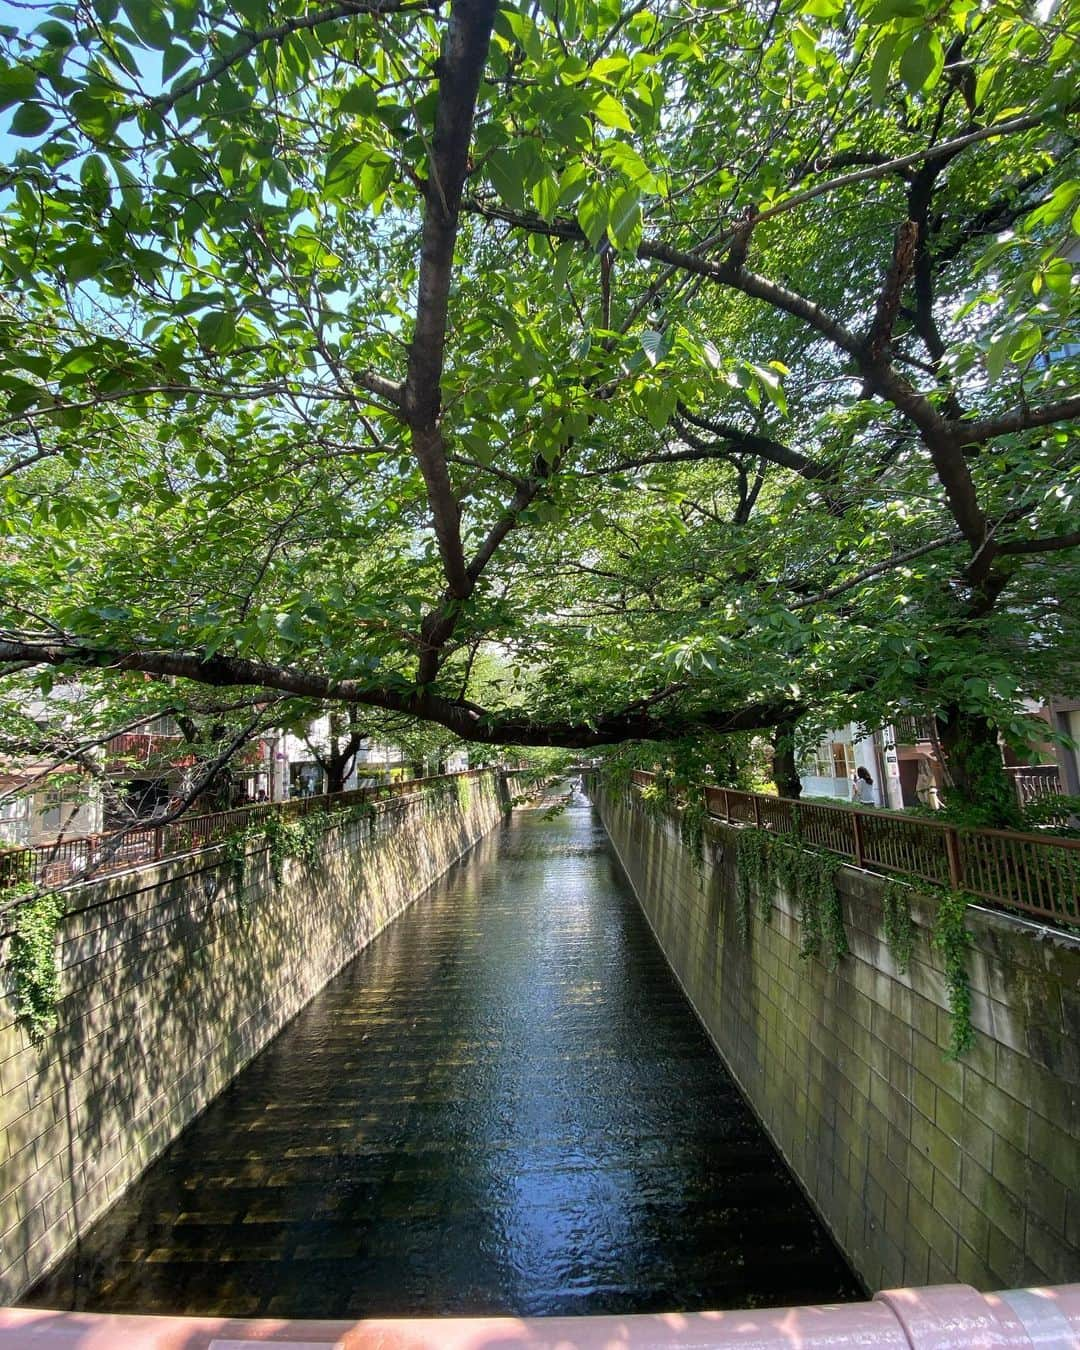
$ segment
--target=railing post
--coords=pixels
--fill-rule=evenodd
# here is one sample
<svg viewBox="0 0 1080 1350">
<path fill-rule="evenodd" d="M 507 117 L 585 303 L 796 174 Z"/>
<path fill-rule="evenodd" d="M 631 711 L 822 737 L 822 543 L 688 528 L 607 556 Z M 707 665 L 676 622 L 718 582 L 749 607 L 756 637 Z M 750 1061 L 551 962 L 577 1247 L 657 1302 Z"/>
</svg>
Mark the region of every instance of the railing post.
<svg viewBox="0 0 1080 1350">
<path fill-rule="evenodd" d="M 754 812 L 755 827 L 759 829 L 762 828 L 761 805 L 759 796 L 755 792 L 752 796 Z"/>
<path fill-rule="evenodd" d="M 858 811 L 852 811 L 853 829 L 854 861 L 859 868 L 864 867 L 864 844 L 862 827 L 863 823 L 861 815 Z"/>
<path fill-rule="evenodd" d="M 721 789 L 724 807 L 724 818 L 729 824 L 731 821 L 731 813 L 729 795 L 728 791 L 726 787 Z"/>
<path fill-rule="evenodd" d="M 950 825 L 946 832 L 946 848 L 949 868 L 950 886 L 955 891 L 961 890 L 963 886 L 963 871 L 960 852 L 958 831 Z"/>
<path fill-rule="evenodd" d="M 163 855 L 163 827 L 159 825 L 154 828 L 153 849 L 153 855 L 154 861 L 160 861 Z"/>
</svg>

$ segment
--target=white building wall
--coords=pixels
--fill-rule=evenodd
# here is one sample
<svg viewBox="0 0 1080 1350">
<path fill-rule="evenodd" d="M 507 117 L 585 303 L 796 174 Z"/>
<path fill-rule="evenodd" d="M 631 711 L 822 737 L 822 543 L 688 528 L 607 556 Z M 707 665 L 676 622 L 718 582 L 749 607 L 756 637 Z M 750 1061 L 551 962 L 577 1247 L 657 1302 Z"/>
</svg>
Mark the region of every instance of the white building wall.
<svg viewBox="0 0 1080 1350">
<path fill-rule="evenodd" d="M 833 798 L 839 801 L 852 801 L 851 779 L 856 769 L 864 766 L 873 780 L 875 805 L 889 804 L 889 783 L 883 782 L 875 738 L 852 722 L 845 726 L 829 732 L 823 739 L 816 751 L 804 756 L 800 766 L 800 779 L 804 796 Z"/>
</svg>

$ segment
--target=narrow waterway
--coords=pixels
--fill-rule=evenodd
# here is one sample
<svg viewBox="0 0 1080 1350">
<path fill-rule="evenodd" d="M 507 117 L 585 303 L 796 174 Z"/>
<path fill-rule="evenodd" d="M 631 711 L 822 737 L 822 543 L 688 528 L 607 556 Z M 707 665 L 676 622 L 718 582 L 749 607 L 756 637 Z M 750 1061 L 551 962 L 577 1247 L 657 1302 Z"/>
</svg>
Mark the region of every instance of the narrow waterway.
<svg viewBox="0 0 1080 1350">
<path fill-rule="evenodd" d="M 346 967 L 176 1142 L 66 1260 L 23 1301 L 39 1306 L 124 1311 L 304 1317 L 459 1313 L 578 1314 L 773 1305 L 858 1298 L 859 1286 L 735 1088 L 665 964 L 592 809 L 580 800 L 554 819 L 537 810 L 518 811 Z"/>
</svg>

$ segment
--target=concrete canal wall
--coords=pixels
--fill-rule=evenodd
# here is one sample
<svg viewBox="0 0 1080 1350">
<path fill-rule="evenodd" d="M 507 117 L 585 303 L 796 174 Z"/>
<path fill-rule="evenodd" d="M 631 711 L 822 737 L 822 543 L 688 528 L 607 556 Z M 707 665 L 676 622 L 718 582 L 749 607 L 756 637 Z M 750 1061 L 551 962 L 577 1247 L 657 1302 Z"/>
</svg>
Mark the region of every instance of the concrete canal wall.
<svg viewBox="0 0 1080 1350">
<path fill-rule="evenodd" d="M 1080 1270 L 1080 948 L 1077 938 L 981 909 L 967 910 L 974 1047 L 957 1062 L 945 1058 L 951 1029 L 942 955 L 929 944 L 935 909 L 928 898 L 913 895 L 914 945 L 908 973 L 900 975 L 884 939 L 882 879 L 844 865 L 836 878 L 850 951 L 831 973 L 819 959 L 800 957 L 801 927 L 796 899 L 779 891 L 768 923 L 753 905 L 747 939 L 738 932 L 735 827 L 707 824 L 704 866 L 696 867 L 673 815 L 646 813 L 634 788 L 617 797 L 596 791 L 593 798 L 659 943 L 728 1067 L 856 1270 L 871 1289 L 957 1281 L 988 1289 L 1076 1280 Z"/>
<path fill-rule="evenodd" d="M 0 1304 L 15 1301 L 140 1174 L 146 1166 L 328 980 L 402 910 L 501 819 L 500 787 L 493 774 L 482 774 L 435 796 L 410 796 L 377 803 L 375 817 L 336 825 L 319 840 L 314 861 L 286 858 L 278 884 L 266 849 L 249 853 L 241 875 L 220 848 L 73 889 L 60 930 L 61 993 L 56 1030 L 37 1046 L 15 1025 L 8 955 L 12 934 L 2 934 L 0 1024 Z"/>
</svg>

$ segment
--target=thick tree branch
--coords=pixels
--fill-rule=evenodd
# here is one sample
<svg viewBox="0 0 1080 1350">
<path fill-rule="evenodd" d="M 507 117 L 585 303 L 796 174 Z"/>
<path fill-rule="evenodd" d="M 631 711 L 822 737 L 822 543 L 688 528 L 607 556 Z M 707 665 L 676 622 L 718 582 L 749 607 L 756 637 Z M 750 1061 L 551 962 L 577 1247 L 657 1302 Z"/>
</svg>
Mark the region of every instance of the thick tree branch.
<svg viewBox="0 0 1080 1350">
<path fill-rule="evenodd" d="M 1016 539 L 1004 542 L 998 546 L 998 553 L 1012 555 L 1059 551 L 1080 547 L 1080 530 L 1059 535 L 1028 539 Z"/>
<path fill-rule="evenodd" d="M 565 720 L 543 721 L 517 709 L 489 712 L 465 700 L 450 700 L 423 688 L 372 687 L 355 680 L 333 680 L 321 674 L 223 656 L 202 659 L 194 654 L 162 652 L 132 652 L 86 647 L 79 644 L 0 640 L 0 667 L 29 661 L 36 665 L 124 670 L 176 676 L 216 687 L 241 686 L 270 689 L 291 694 L 374 707 L 440 724 L 465 740 L 490 744 L 511 744 L 581 748 L 637 739 L 671 740 L 703 729 L 719 734 L 767 727 L 806 710 L 790 699 L 755 700 L 736 707 L 669 714 L 658 720 L 641 711 L 625 711 L 581 722 Z"/>
<path fill-rule="evenodd" d="M 810 481 L 832 480 L 836 472 L 829 466 L 820 464 L 770 437 L 744 432 L 735 425 L 716 421 L 680 408 L 680 414 L 672 422 L 681 439 L 694 450 L 708 457 L 729 455 L 733 452 L 748 453 L 794 471 Z M 721 438 L 720 444 L 711 444 L 695 434 L 687 423 Z M 652 457 L 644 457 L 643 462 L 665 462 L 661 459 L 652 461 Z M 689 459 L 693 456 L 676 454 L 676 458 Z"/>
<path fill-rule="evenodd" d="M 440 56 L 438 97 L 429 180 L 426 185 L 415 325 L 410 345 L 403 406 L 412 434 L 412 444 L 424 478 L 450 596 L 463 600 L 472 592 L 461 541 L 460 510 L 449 475 L 441 427 L 441 383 L 444 366 L 448 308 L 462 189 L 465 180 L 476 103 L 497 5 L 495 0 L 455 0 Z M 434 677 L 431 659 L 422 662 L 421 683 Z M 435 641 L 434 624 L 424 640 Z"/>
<path fill-rule="evenodd" d="M 1080 417 L 1080 395 L 1068 399 L 1034 408 L 1020 408 L 1007 413 L 977 421 L 954 424 L 954 434 L 963 445 L 978 445 L 998 436 L 1017 433 L 1061 422 L 1074 421 Z"/>
<path fill-rule="evenodd" d="M 890 343 L 896 318 L 900 308 L 903 292 L 914 266 L 919 227 L 915 221 L 909 219 L 901 224 L 897 232 L 893 255 L 877 301 L 875 316 L 867 338 L 867 345 L 871 361 L 877 362 L 885 357 Z"/>
</svg>

